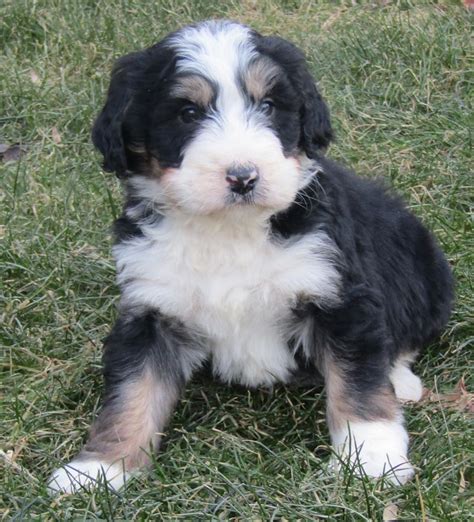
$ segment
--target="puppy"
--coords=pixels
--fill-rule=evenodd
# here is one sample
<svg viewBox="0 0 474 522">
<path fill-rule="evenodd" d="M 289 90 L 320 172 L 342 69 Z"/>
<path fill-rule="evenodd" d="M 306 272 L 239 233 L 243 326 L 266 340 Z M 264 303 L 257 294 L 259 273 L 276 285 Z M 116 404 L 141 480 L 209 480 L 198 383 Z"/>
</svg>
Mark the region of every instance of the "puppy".
<svg viewBox="0 0 474 522">
<path fill-rule="evenodd" d="M 115 257 L 121 294 L 118 319 L 106 341 L 104 357 L 105 395 L 101 411 L 79 456 L 52 474 L 49 485 L 52 492 L 73 492 L 105 476 L 110 487 L 119 489 L 133 472 L 147 466 L 185 386 L 195 370 L 208 361 L 221 381 L 255 387 L 295 382 L 306 376 L 324 376 L 327 398 L 327 417 L 334 453 L 356 466 L 357 473 L 376 478 L 384 474 L 394 483 L 404 483 L 415 473 L 407 458 L 408 440 L 399 400 L 420 400 L 423 385 L 409 368 L 421 347 L 437 336 L 448 320 L 453 296 L 451 271 L 437 244 L 423 225 L 377 182 L 359 178 L 323 156 L 333 136 L 329 114 L 299 49 L 279 37 L 265 37 L 247 27 L 230 21 L 207 21 L 176 31 L 151 48 L 122 57 L 114 66 L 107 101 L 93 128 L 93 142 L 104 157 L 104 170 L 115 172 L 122 181 L 125 194 L 124 212 L 115 225 Z"/>
</svg>

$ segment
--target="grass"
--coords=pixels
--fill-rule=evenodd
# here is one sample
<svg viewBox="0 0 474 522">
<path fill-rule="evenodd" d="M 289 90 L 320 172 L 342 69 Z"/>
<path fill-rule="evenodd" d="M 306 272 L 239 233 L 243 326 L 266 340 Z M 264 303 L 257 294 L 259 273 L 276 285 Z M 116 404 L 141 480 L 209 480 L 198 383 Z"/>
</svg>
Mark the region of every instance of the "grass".
<svg viewBox="0 0 474 522">
<path fill-rule="evenodd" d="M 18 161 L 0 164 L 2 191 L 2 322 L 1 326 L 2 356 L 0 435 L 3 462 L 0 507 L 4 519 L 86 520 L 208 519 L 381 520 L 386 506 L 397 506 L 399 520 L 468 520 L 472 513 L 473 423 L 459 401 L 430 400 L 406 408 L 407 425 L 412 438 L 411 456 L 418 469 L 416 480 L 400 488 L 354 478 L 349 472 L 336 479 L 328 470 L 329 444 L 324 418 L 324 397 L 319 391 L 278 388 L 273 392 L 232 390 L 199 377 L 189 388 L 168 431 L 166 443 L 151 472 L 135 480 L 119 495 L 105 490 L 50 499 L 44 484 L 54 466 L 71 458 L 80 448 L 99 403 L 101 341 L 115 318 L 116 293 L 108 227 L 120 211 L 120 191 L 115 178 L 102 172 L 89 140 L 91 122 L 102 104 L 113 60 L 124 53 L 147 46 L 178 26 L 207 17 L 229 17 L 248 23 L 263 33 L 278 33 L 303 47 L 331 107 L 338 140 L 329 153 L 367 176 L 385 175 L 438 237 L 453 266 L 457 281 L 457 306 L 443 338 L 428 349 L 416 367 L 426 386 L 446 395 L 463 376 L 472 391 L 473 299 L 473 187 L 471 167 L 473 81 L 469 42 L 473 19 L 458 2 L 405 1 L 380 3 L 279 0 L 210 2 L 206 0 L 120 1 L 11 0 L 1 3 L 0 40 L 5 47 L 0 59 L 1 143 L 22 143 L 28 150 Z"/>
</svg>

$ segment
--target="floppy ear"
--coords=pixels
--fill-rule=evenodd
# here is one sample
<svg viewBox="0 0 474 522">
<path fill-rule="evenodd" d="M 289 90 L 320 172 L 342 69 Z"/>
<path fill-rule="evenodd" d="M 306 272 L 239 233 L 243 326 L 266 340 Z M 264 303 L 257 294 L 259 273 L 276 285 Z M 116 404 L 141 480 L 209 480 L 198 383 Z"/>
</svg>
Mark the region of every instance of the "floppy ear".
<svg viewBox="0 0 474 522">
<path fill-rule="evenodd" d="M 116 173 L 120 178 L 127 172 L 127 158 L 123 127 L 126 115 L 132 103 L 137 90 L 137 81 L 144 67 L 145 52 L 135 52 L 120 58 L 116 63 L 112 72 L 106 103 L 94 124 L 92 132 L 92 140 L 94 145 L 102 154 L 104 159 L 103 164 L 104 170 Z"/>
<path fill-rule="evenodd" d="M 301 132 L 302 130 L 300 145 L 310 159 L 317 157 L 319 152 L 324 152 L 333 138 L 333 133 L 330 118 L 329 110 L 317 89 L 314 80 L 305 63 L 300 65 L 301 90 L 303 98 L 303 103 L 300 114 L 301 120 Z"/>
<path fill-rule="evenodd" d="M 304 55 L 301 50 L 291 43 L 279 37 L 263 37 L 257 34 L 257 47 L 263 54 L 267 54 L 275 61 L 280 64 L 287 74 L 300 96 L 300 110 L 301 134 L 299 146 L 305 151 L 308 157 L 313 158 L 317 157 L 320 152 L 327 148 L 333 137 L 333 133 L 330 121 L 329 110 L 317 89 L 313 78 L 308 68 Z"/>
</svg>

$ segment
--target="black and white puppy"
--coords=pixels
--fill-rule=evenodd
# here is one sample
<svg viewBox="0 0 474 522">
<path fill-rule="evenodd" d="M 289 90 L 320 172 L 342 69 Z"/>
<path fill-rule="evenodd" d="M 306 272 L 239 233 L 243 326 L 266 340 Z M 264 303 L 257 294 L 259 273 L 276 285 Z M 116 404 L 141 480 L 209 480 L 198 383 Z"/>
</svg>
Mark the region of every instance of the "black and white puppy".
<svg viewBox="0 0 474 522">
<path fill-rule="evenodd" d="M 420 348 L 440 333 L 449 316 L 453 295 L 451 270 L 431 235 L 397 198 L 389 195 L 379 183 L 359 178 L 322 156 L 332 137 L 328 110 L 316 88 L 300 50 L 279 37 L 264 37 L 243 25 L 227 21 L 209 21 L 180 29 L 149 49 L 120 58 L 113 71 L 107 101 L 93 128 L 93 141 L 104 157 L 104 168 L 120 176 L 125 190 L 125 210 L 116 223 L 115 257 L 121 294 L 118 320 L 106 341 L 104 360 L 105 402 L 82 451 L 72 462 L 55 471 L 50 480 L 50 490 L 70 492 L 93 484 L 101 473 L 113 488 L 119 488 L 133 472 L 148 465 L 185 385 L 195 370 L 209 360 L 216 376 L 225 382 L 255 387 L 294 382 L 309 374 L 324 376 L 327 396 L 327 417 L 334 450 L 372 478 L 385 474 L 394 483 L 405 483 L 415 472 L 407 459 L 408 439 L 398 399 L 420 400 L 423 385 L 409 368 Z"/>
</svg>

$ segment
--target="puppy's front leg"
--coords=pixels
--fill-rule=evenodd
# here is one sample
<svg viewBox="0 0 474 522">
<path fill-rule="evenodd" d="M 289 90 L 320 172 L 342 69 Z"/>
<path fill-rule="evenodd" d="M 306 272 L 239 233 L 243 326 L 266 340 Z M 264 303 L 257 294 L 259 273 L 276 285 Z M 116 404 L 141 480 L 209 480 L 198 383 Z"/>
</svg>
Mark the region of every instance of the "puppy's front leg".
<svg viewBox="0 0 474 522">
<path fill-rule="evenodd" d="M 342 460 L 349 460 L 356 475 L 360 475 L 361 468 L 369 477 L 378 477 L 385 475 L 393 484 L 403 484 L 413 476 L 414 470 L 408 459 L 408 435 L 403 423 L 403 415 L 383 365 L 374 360 L 364 366 L 341 359 L 330 358 L 326 365 L 327 416 L 333 447 Z"/>
<path fill-rule="evenodd" d="M 324 354 L 320 364 L 325 378 L 327 397 L 327 416 L 333 447 L 342 460 L 349 460 L 358 475 L 361 471 L 371 477 L 386 475 L 390 481 L 397 484 L 406 482 L 413 476 L 414 470 L 408 460 L 408 435 L 403 422 L 403 415 L 390 380 L 391 360 L 394 356 L 395 348 L 385 322 L 382 297 L 363 284 L 347 290 L 343 303 L 331 310 L 321 311 L 316 317 L 316 332 L 322 332 L 324 343 L 320 343 L 320 353 Z"/>
<path fill-rule="evenodd" d="M 91 487 L 101 478 L 105 478 L 110 487 L 117 489 L 123 485 L 132 472 L 150 464 L 150 454 L 158 448 L 162 433 L 178 400 L 180 392 L 194 365 L 202 360 L 202 352 L 191 344 L 191 340 L 187 333 L 163 319 L 157 311 L 148 311 L 133 316 L 122 314 L 106 342 L 104 356 L 105 400 L 99 415 L 91 429 L 88 441 L 79 455 L 68 464 L 56 470 L 49 481 L 50 492 L 74 492 L 83 487 Z"/>
</svg>

